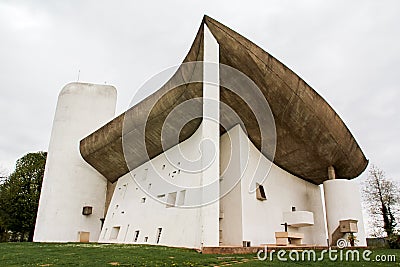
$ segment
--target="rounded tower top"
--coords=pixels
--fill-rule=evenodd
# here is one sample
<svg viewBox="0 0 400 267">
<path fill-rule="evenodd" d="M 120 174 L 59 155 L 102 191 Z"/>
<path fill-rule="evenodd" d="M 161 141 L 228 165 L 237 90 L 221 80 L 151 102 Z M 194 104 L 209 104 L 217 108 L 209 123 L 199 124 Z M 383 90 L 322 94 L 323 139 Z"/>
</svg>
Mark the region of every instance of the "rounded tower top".
<svg viewBox="0 0 400 267">
<path fill-rule="evenodd" d="M 110 97 L 116 97 L 117 95 L 117 91 L 115 87 L 111 85 L 101 84 L 96 84 L 77 82 L 72 82 L 67 84 L 66 84 L 60 92 L 59 97 L 63 95 L 72 94 L 77 94 L 94 93 L 94 91 L 98 94 L 102 94 L 107 95 Z"/>
</svg>

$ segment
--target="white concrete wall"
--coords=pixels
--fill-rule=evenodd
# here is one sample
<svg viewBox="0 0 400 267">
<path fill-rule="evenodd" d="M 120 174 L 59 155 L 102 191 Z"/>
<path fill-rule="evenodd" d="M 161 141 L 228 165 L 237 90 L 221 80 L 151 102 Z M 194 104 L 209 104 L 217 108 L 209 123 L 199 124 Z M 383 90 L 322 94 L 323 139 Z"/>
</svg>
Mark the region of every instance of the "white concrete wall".
<svg viewBox="0 0 400 267">
<path fill-rule="evenodd" d="M 113 118 L 115 112 L 116 98 L 116 90 L 113 86 L 105 85 L 97 85 L 81 83 L 70 83 L 65 86 L 59 94 L 49 147 L 38 212 L 34 236 L 34 242 L 78 242 L 78 231 L 90 232 L 90 241 L 97 241 L 100 233 L 101 220 L 104 214 L 104 208 L 106 189 L 106 179 L 82 159 L 79 150 L 79 144 L 80 140 L 94 131 L 108 121 Z M 86 216 L 82 215 L 82 206 L 93 206 L 93 214 Z"/>
<path fill-rule="evenodd" d="M 269 162 L 252 144 L 239 126 L 236 126 L 229 131 L 232 141 L 230 145 L 226 140 L 227 136 L 226 133 L 221 139 L 221 157 L 224 157 L 230 153 L 231 145 L 233 154 L 231 164 L 235 167 L 229 172 L 222 174 L 221 191 L 225 191 L 225 184 L 228 179 L 235 179 L 234 174 L 244 172 L 244 175 L 240 182 L 240 186 L 238 186 L 229 194 L 221 200 L 221 206 L 224 213 L 224 217 L 221 221 L 222 237 L 223 245 L 243 245 L 238 239 L 237 234 L 241 217 L 242 231 L 242 241 L 250 241 L 252 246 L 263 244 L 275 244 L 275 232 L 284 231 L 283 222 L 283 213 L 291 211 L 292 205 L 298 210 L 311 211 L 314 215 L 314 226 L 298 228 L 289 228 L 289 231 L 300 232 L 306 234 L 303 243 L 307 244 L 326 245 L 326 235 L 322 204 L 321 192 L 319 186 L 310 183 L 288 173 L 277 166 L 273 165 L 266 180 L 262 184 L 266 192 L 267 200 L 263 201 L 257 200 L 255 192 L 249 193 L 250 183 L 252 182 L 254 172 L 258 168 L 268 168 Z M 229 203 L 233 198 L 236 204 L 241 197 L 241 207 Z M 234 222 L 235 227 L 230 227 L 230 221 Z M 260 157 L 261 161 L 258 167 L 257 162 Z M 238 197 L 238 188 L 240 188 L 241 193 Z M 230 236 L 235 236 L 235 239 L 229 239 Z M 264 173 L 258 169 L 256 173 Z M 247 153 L 249 157 L 249 161 L 247 163 Z M 239 165 L 241 170 L 236 169 Z"/>
<path fill-rule="evenodd" d="M 339 225 L 339 220 L 353 219 L 358 220 L 358 231 L 355 235 L 358 240 L 356 244 L 358 246 L 365 246 L 367 245 L 364 225 L 362 213 L 361 200 L 359 189 L 357 184 L 353 181 L 341 179 L 327 180 L 323 183 L 325 200 L 327 223 L 328 230 L 330 241 L 333 233 Z"/>
<path fill-rule="evenodd" d="M 203 88 L 203 120 L 201 128 L 202 134 L 202 138 L 206 141 L 211 141 L 213 144 L 214 151 L 210 150 L 204 151 L 202 158 L 204 171 L 202 173 L 202 205 L 200 210 L 202 219 L 202 246 L 219 246 L 219 200 L 220 156 L 220 144 L 220 127 L 219 120 L 220 116 L 219 111 L 220 92 L 219 79 L 219 46 L 216 40 L 206 25 L 204 23 L 204 58 L 203 73 L 204 77 Z M 213 158 L 212 163 L 208 166 L 208 160 Z"/>
<path fill-rule="evenodd" d="M 202 196 L 202 191 L 198 189 L 202 181 L 202 172 L 185 172 L 186 167 L 184 161 L 180 162 L 179 156 L 181 152 L 188 159 L 198 159 L 201 155 L 198 149 L 202 139 L 202 132 L 201 127 L 190 138 L 179 144 L 120 178 L 117 183 L 100 237 L 99 242 L 110 243 L 123 243 L 156 244 L 157 229 L 162 227 L 160 245 L 200 248 L 203 240 L 201 229 L 203 221 L 201 217 L 201 208 L 189 208 L 197 204 Z M 180 206 L 168 207 L 165 203 L 168 198 L 168 194 L 177 192 L 177 198 L 175 203 Z M 118 236 L 113 239 L 112 232 L 113 227 L 121 227 Z M 184 186 L 186 189 L 184 202 L 180 198 L 180 192 Z M 134 242 L 135 231 L 139 231 L 138 241 Z M 142 198 L 146 198 L 143 204 Z"/>
<path fill-rule="evenodd" d="M 139 167 L 119 179 L 106 218 L 99 242 L 138 243 L 142 243 L 199 248 L 203 246 L 219 246 L 219 178 L 220 174 L 219 149 L 219 45 L 205 24 L 204 26 L 204 59 L 203 72 L 204 76 L 203 91 L 203 121 L 196 133 L 185 141 Z M 185 166 L 185 160 L 178 160 L 183 156 L 194 161 L 202 160 L 200 166 L 202 170 L 191 170 Z M 175 205 L 184 207 L 169 207 L 165 202 L 173 198 Z M 157 241 L 157 233 L 161 227 L 162 231 L 158 244 Z M 136 231 L 139 231 L 139 238 L 135 241 Z M 172 178 L 171 172 L 167 172 L 172 169 L 175 173 Z M 211 144 L 206 150 L 205 143 Z M 200 147 L 204 148 L 200 154 Z M 183 194 L 185 198 L 183 202 L 182 198 Z"/>
<path fill-rule="evenodd" d="M 180 159 L 176 155 L 182 152 L 188 159 L 197 159 L 200 155 L 199 146 L 203 137 L 202 126 L 198 131 L 190 138 L 141 166 L 119 179 L 116 187 L 99 241 L 106 243 L 123 243 L 156 244 L 158 227 L 162 229 L 159 245 L 200 248 L 204 241 L 204 220 L 201 216 L 210 216 L 203 213 L 201 208 L 188 208 L 198 202 L 204 192 L 194 189 L 202 184 L 203 180 L 202 173 L 184 172 L 185 166 L 176 162 Z M 232 190 L 219 201 L 221 216 L 218 229 L 222 230 L 220 241 L 220 245 L 242 245 L 242 241 L 250 241 L 252 245 L 269 244 L 275 244 L 275 232 L 283 230 L 283 213 L 291 211 L 291 207 L 295 206 L 297 210 L 311 211 L 314 215 L 314 226 L 289 229 L 291 231 L 297 231 L 305 234 L 304 244 L 326 245 L 326 235 L 320 190 L 319 186 L 312 184 L 292 175 L 273 165 L 270 174 L 263 184 L 267 194 L 267 201 L 256 200 L 255 193 L 248 193 L 249 186 L 256 164 L 254 159 L 260 156 L 259 152 L 248 140 L 238 125 L 229 131 L 230 141 L 227 133 L 221 137 L 220 146 L 221 192 L 226 192 L 227 188 Z M 177 198 L 175 203 L 179 203 L 179 196 L 180 186 L 187 187 L 182 207 L 169 207 L 164 203 L 168 197 L 168 193 L 177 192 Z M 268 161 L 261 155 L 261 168 L 268 166 Z M 235 185 L 236 176 L 242 172 L 245 176 Z M 138 241 L 134 242 L 135 231 L 139 231 Z M 248 152 L 250 160 L 246 168 L 245 159 Z M 120 227 L 118 235 L 114 236 L 116 227 Z M 174 171 L 178 171 L 172 179 L 171 175 Z M 142 198 L 146 198 L 144 204 Z"/>
<path fill-rule="evenodd" d="M 232 245 L 241 246 L 243 239 L 242 209 L 247 207 L 242 207 L 241 187 L 241 183 L 238 176 L 241 172 L 240 159 L 240 147 L 238 144 L 238 130 L 237 127 L 222 135 L 220 142 L 220 163 L 221 177 L 220 188 L 222 196 L 220 202 L 220 210 L 221 214 L 220 223 L 220 239 L 221 245 Z"/>
</svg>

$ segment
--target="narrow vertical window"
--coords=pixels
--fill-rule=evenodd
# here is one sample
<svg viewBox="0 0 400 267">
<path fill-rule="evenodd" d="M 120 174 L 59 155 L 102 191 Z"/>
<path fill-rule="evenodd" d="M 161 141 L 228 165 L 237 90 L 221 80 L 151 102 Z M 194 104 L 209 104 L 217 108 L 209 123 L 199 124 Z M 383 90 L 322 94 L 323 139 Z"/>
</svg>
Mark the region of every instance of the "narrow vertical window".
<svg viewBox="0 0 400 267">
<path fill-rule="evenodd" d="M 157 230 L 156 243 L 157 245 L 160 241 L 161 236 L 162 228 L 159 228 Z"/>
<path fill-rule="evenodd" d="M 134 242 L 138 242 L 137 241 L 139 237 L 139 230 L 136 230 L 134 234 Z"/>
<path fill-rule="evenodd" d="M 104 240 L 107 233 L 108 229 L 108 228 L 106 228 L 104 232 L 103 238 Z"/>
<path fill-rule="evenodd" d="M 185 202 L 185 200 L 186 190 L 182 190 L 179 192 L 179 196 L 177 205 L 179 206 L 183 206 Z"/>
<path fill-rule="evenodd" d="M 126 239 L 129 229 L 130 225 L 128 223 L 127 228 L 125 232 L 124 241 L 125 243 Z"/>
<path fill-rule="evenodd" d="M 128 182 L 127 184 L 124 184 L 123 187 L 123 192 L 122 199 L 126 198 L 125 197 L 128 186 Z"/>
<path fill-rule="evenodd" d="M 142 180 L 145 181 L 147 178 L 148 173 L 148 169 L 146 169 L 148 168 L 144 169 L 144 172 Z"/>
</svg>

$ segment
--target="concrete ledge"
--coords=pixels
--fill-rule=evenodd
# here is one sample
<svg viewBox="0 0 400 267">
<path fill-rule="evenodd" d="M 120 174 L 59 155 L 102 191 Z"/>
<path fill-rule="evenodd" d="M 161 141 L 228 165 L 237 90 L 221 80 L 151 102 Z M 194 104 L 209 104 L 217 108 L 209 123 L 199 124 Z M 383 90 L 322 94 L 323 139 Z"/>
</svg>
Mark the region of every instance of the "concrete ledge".
<svg viewBox="0 0 400 267">
<path fill-rule="evenodd" d="M 263 247 L 204 247 L 201 249 L 201 253 L 204 254 L 254 254 L 258 252 L 260 250 L 265 248 Z"/>
<path fill-rule="evenodd" d="M 279 251 L 280 250 L 295 250 L 299 251 L 306 250 L 312 250 L 319 251 L 326 250 L 330 249 L 326 246 L 305 245 L 295 246 L 290 245 L 288 246 L 279 246 L 275 245 L 269 245 L 253 247 L 203 247 L 199 252 L 203 254 L 256 254 L 258 251 L 263 250 L 267 247 L 267 251 L 269 252 L 273 250 Z M 366 249 L 369 247 L 363 246 L 359 246 L 355 247 L 349 247 L 344 249 Z M 331 247 L 331 249 L 339 249 L 336 247 Z"/>
</svg>

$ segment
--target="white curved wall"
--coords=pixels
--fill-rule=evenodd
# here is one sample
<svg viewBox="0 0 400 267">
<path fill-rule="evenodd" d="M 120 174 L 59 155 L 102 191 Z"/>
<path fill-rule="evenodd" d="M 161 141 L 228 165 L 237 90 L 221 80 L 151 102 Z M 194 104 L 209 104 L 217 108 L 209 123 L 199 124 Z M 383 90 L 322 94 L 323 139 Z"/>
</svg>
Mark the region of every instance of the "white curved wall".
<svg viewBox="0 0 400 267">
<path fill-rule="evenodd" d="M 219 106 L 214 104 L 219 102 L 219 79 L 218 64 L 203 64 L 203 71 L 205 83 L 203 83 L 203 121 L 197 131 L 188 139 L 126 174 L 118 180 L 110 205 L 99 242 L 134 243 L 142 243 L 199 248 L 203 246 L 219 246 L 219 156 Z M 219 63 L 219 45 L 206 26 L 204 26 L 204 62 Z M 186 165 L 186 161 L 180 159 L 182 155 L 195 161 L 200 160 L 203 170 L 195 172 Z M 204 140 L 212 141 L 215 151 L 205 150 L 202 155 L 199 149 Z M 176 195 L 175 205 L 172 207 L 160 202 L 168 200 L 171 193 Z M 214 159 L 209 165 L 207 167 L 207 159 Z M 204 202 L 209 204 L 194 208 Z M 184 200 L 181 194 L 184 190 Z M 159 236 L 159 229 L 162 229 Z"/>
<path fill-rule="evenodd" d="M 220 203 L 223 217 L 220 221 L 221 235 L 222 233 L 221 245 L 242 245 L 242 241 L 250 241 L 252 246 L 256 246 L 264 244 L 275 244 L 275 232 L 284 232 L 284 214 L 291 211 L 291 207 L 296 207 L 297 211 L 309 211 L 313 213 L 314 225 L 300 228 L 289 227 L 289 232 L 298 232 L 304 234 L 303 244 L 316 245 L 326 245 L 326 238 L 325 219 L 323 213 L 323 205 L 320 187 L 295 176 L 287 172 L 271 162 L 265 157 L 260 152 L 250 141 L 239 125 L 229 131 L 221 137 L 221 167 L 222 172 L 221 191 L 225 192 L 240 173 L 244 173 L 242 179 L 228 194 L 221 198 Z M 271 168 L 266 179 L 259 182 L 265 189 L 267 200 L 261 201 L 256 198 L 256 192 L 249 192 L 249 186 L 261 177 L 253 177 L 268 171 L 269 165 Z"/>
<path fill-rule="evenodd" d="M 163 228 L 158 245 L 200 248 L 203 241 L 208 239 L 207 232 L 202 230 L 204 222 L 202 208 L 189 208 L 198 203 L 202 195 L 201 186 L 199 191 L 195 189 L 202 185 L 202 172 L 186 172 L 187 167 L 182 159 L 181 155 L 193 160 L 201 157 L 199 147 L 203 139 L 202 125 L 190 138 L 171 148 L 167 151 L 140 166 L 118 179 L 99 240 L 100 243 L 122 243 L 145 244 L 157 244 L 157 234 L 158 228 Z M 173 207 L 167 207 L 166 202 L 170 193 L 176 193 L 176 203 L 180 203 Z M 180 194 L 182 187 L 186 188 L 184 200 Z M 135 242 L 135 235 L 137 230 L 139 234 Z"/>
<path fill-rule="evenodd" d="M 358 233 L 355 234 L 358 240 L 357 246 L 367 246 L 362 213 L 361 200 L 358 185 L 353 181 L 341 179 L 327 180 L 323 183 L 325 199 L 326 212 L 328 232 L 330 241 L 333 233 L 339 225 L 339 220 L 353 219 L 358 220 Z"/>
<path fill-rule="evenodd" d="M 98 241 L 101 225 L 100 218 L 104 217 L 104 207 L 106 191 L 106 179 L 84 161 L 79 152 L 79 141 L 115 116 L 116 90 L 113 86 L 81 83 L 70 83 L 65 86 L 59 94 L 49 147 L 45 173 L 43 181 L 34 235 L 34 242 L 78 242 L 78 231 L 90 232 L 90 241 Z M 82 206 L 93 206 L 93 213 L 86 216 L 82 215 Z"/>
<path fill-rule="evenodd" d="M 250 241 L 252 245 L 271 244 L 275 243 L 275 232 L 283 232 L 284 212 L 290 212 L 293 205 L 299 210 L 311 211 L 314 215 L 314 225 L 306 227 L 289 229 L 290 231 L 304 233 L 304 244 L 326 245 L 326 234 L 320 187 L 296 177 L 273 165 L 270 174 L 263 184 L 268 196 L 266 201 L 257 200 L 255 194 L 248 191 L 254 172 L 257 168 L 256 159 L 260 156 L 260 152 L 251 144 L 239 125 L 228 131 L 231 141 L 225 133 L 221 138 L 220 163 L 222 172 L 220 181 L 222 192 L 227 188 L 234 187 L 232 191 L 220 199 L 217 203 L 220 207 L 220 214 L 208 214 L 203 212 L 202 208 L 191 208 L 169 207 L 158 201 L 165 201 L 168 197 L 168 193 L 177 192 L 176 202 L 179 203 L 179 189 L 172 184 L 160 183 L 161 176 L 165 181 L 187 186 L 183 206 L 191 206 L 197 202 L 203 192 L 189 189 L 203 184 L 203 172 L 195 173 L 186 172 L 184 164 L 178 164 L 180 151 L 186 157 L 194 159 L 201 156 L 198 148 L 204 136 L 202 125 L 190 138 L 137 168 L 119 179 L 113 196 L 110 205 L 99 242 L 116 243 L 157 244 L 157 238 L 158 228 L 163 228 L 158 245 L 177 246 L 199 248 L 210 240 L 215 240 L 214 231 L 203 231 L 216 228 L 203 223 L 207 219 L 217 221 L 219 216 L 220 245 L 234 245 L 241 246 L 243 240 Z M 232 183 L 243 170 L 244 176 L 235 187 Z M 269 165 L 268 160 L 263 156 L 259 168 L 263 168 Z M 152 196 L 160 196 L 153 198 L 142 190 L 141 187 L 149 191 Z M 243 163 L 247 160 L 247 152 L 251 159 L 247 166 Z M 135 242 L 135 231 L 139 231 L 139 236 Z M 179 172 L 173 177 L 169 175 L 175 171 Z M 177 169 L 176 164 L 182 168 Z"/>
</svg>

